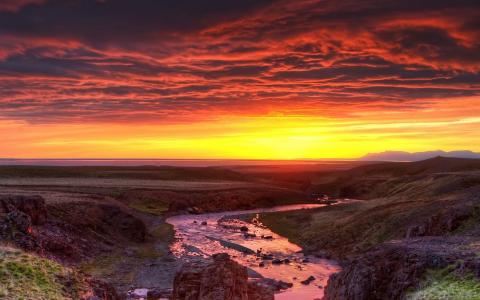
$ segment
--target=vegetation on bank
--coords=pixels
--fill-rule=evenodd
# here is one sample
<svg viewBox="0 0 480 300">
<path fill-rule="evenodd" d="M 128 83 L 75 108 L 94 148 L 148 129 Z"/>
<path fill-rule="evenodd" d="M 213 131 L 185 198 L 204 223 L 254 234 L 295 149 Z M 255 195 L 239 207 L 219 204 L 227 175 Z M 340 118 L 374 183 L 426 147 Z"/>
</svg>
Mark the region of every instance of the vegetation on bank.
<svg viewBox="0 0 480 300">
<path fill-rule="evenodd" d="M 74 270 L 63 266 L 51 260 L 38 257 L 32 254 L 28 254 L 20 250 L 4 246 L 0 246 L 0 299 L 36 299 L 40 300 L 47 299 L 78 299 L 88 291 L 88 285 L 84 282 L 84 278 Z"/>
<path fill-rule="evenodd" d="M 145 264 L 150 262 L 156 259 L 167 258 L 170 244 L 174 241 L 174 230 L 172 225 L 162 221 L 149 231 L 149 236 L 145 242 L 141 243 L 131 243 L 124 245 L 124 249 L 117 249 L 108 254 L 102 255 L 92 260 L 82 263 L 80 267 L 82 271 L 99 278 L 108 278 L 113 284 L 128 286 L 132 284 Z"/>
<path fill-rule="evenodd" d="M 167 212 L 169 209 L 169 203 L 156 199 L 143 198 L 137 200 L 130 203 L 128 203 L 128 206 L 141 212 L 150 214 L 160 216 Z"/>
<path fill-rule="evenodd" d="M 444 160 L 440 158 L 422 162 L 403 164 L 385 164 L 360 167 L 344 173 L 343 179 L 334 184 L 338 194 L 349 192 L 365 200 L 336 205 L 313 210 L 267 213 L 261 215 L 261 221 L 275 231 L 301 246 L 308 251 L 325 251 L 337 258 L 342 259 L 351 254 L 365 251 L 386 241 L 404 238 L 411 229 L 430 230 L 419 234 L 435 235 L 464 233 L 477 227 L 479 218 L 478 205 L 475 195 L 480 188 L 480 173 L 471 171 L 472 165 L 465 165 L 464 160 L 459 160 L 457 165 L 455 160 Z"/>
<path fill-rule="evenodd" d="M 372 201 L 361 201 L 324 207 L 317 209 L 286 212 L 265 213 L 260 216 L 261 222 L 279 234 L 286 237 L 291 241 L 302 246 L 307 251 L 325 250 L 331 254 L 340 258 L 345 255 L 355 251 L 365 250 L 404 233 L 401 225 L 409 223 L 413 217 L 401 212 L 401 208 L 384 199 Z"/>
<path fill-rule="evenodd" d="M 480 282 L 474 275 L 470 273 L 462 275 L 454 274 L 452 266 L 443 269 L 431 269 L 426 272 L 425 280 L 421 283 L 421 287 L 417 290 L 412 292 L 407 295 L 407 300 L 433 300 L 456 299 L 480 300 Z"/>
</svg>

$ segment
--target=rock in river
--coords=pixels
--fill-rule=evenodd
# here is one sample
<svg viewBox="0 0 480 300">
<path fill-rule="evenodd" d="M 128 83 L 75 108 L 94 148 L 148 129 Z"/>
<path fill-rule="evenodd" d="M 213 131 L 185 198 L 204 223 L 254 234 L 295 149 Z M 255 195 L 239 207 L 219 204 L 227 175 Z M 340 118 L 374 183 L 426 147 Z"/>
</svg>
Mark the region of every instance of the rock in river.
<svg viewBox="0 0 480 300">
<path fill-rule="evenodd" d="M 175 276 L 172 300 L 273 300 L 274 296 L 273 291 L 259 282 L 248 282 L 247 268 L 230 259 L 229 255 L 225 253 L 222 253 L 213 255 L 213 262 L 209 263 L 193 263 L 185 265 L 182 268 Z"/>
<path fill-rule="evenodd" d="M 305 285 L 309 285 L 311 282 L 315 280 L 315 277 L 313 276 L 309 276 L 306 280 L 300 282 Z"/>
</svg>

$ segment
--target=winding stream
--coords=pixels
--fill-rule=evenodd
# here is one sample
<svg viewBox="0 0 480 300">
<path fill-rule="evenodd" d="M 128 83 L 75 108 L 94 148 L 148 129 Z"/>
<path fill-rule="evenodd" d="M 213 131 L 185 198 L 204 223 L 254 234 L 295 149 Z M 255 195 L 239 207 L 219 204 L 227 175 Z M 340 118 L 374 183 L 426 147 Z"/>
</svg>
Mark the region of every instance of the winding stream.
<svg viewBox="0 0 480 300">
<path fill-rule="evenodd" d="M 231 217 L 240 215 L 316 208 L 323 206 L 319 204 L 299 204 L 240 211 L 233 211 L 195 215 L 181 215 L 168 218 L 167 222 L 174 226 L 177 241 L 170 247 L 176 257 L 187 262 L 208 257 L 215 253 L 222 252 L 229 253 L 232 258 L 241 264 L 249 268 L 250 277 L 262 277 L 293 283 L 294 286 L 275 295 L 275 299 L 287 300 L 300 299 L 317 299 L 323 297 L 323 290 L 330 274 L 337 272 L 341 269 L 334 261 L 303 255 L 301 247 L 288 241 L 288 239 L 276 234 L 260 224 L 256 225 Z M 272 259 L 265 260 L 255 254 L 251 251 L 273 256 L 273 258 L 282 260 L 288 259 L 290 263 L 272 263 Z M 316 279 L 307 285 L 300 283 L 311 275 Z M 245 225 L 252 236 L 246 237 L 244 232 L 239 229 Z M 258 266 L 262 261 L 265 266 Z"/>
</svg>

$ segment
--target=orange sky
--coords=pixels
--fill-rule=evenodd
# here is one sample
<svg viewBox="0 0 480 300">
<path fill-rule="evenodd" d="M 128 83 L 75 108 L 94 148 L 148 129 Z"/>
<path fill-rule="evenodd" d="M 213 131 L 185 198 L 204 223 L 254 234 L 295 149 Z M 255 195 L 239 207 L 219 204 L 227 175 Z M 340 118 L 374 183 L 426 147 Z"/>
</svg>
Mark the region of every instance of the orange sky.
<svg viewBox="0 0 480 300">
<path fill-rule="evenodd" d="M 351 117 L 345 118 L 277 115 L 265 116 L 223 116 L 211 121 L 179 124 L 166 124 L 138 123 L 134 124 L 102 123 L 74 124 L 31 124 L 15 121 L 0 122 L 0 135 L 3 141 L 2 151 L 3 157 L 32 158 L 238 158 L 265 159 L 332 158 L 349 158 L 360 157 L 366 153 L 400 149 L 410 151 L 425 151 L 433 149 L 455 150 L 464 149 L 480 151 L 480 144 L 475 142 L 480 140 L 480 109 L 474 105 L 479 101 L 475 98 L 455 99 L 447 105 L 438 104 L 426 109 L 402 112 L 398 111 L 371 110 L 351 113 Z"/>
<path fill-rule="evenodd" d="M 424 0 L 415 2 L 398 0 L 337 1 L 333 0 L 254 0 L 232 1 L 208 0 L 166 1 L 77 1 L 24 0 L 0 2 L 0 157 L 17 158 L 249 158 L 256 159 L 353 158 L 372 152 L 391 150 L 418 151 L 438 150 L 480 150 L 480 18 L 480 3 L 473 1 Z"/>
</svg>

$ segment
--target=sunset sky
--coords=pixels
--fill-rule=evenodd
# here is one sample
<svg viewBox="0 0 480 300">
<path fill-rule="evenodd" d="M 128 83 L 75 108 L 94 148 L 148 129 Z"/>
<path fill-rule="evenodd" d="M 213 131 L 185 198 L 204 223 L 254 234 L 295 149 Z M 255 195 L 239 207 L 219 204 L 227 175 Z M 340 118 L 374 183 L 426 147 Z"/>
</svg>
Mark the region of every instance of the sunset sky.
<svg viewBox="0 0 480 300">
<path fill-rule="evenodd" d="M 319 0 L 136 0 L 0 0 L 0 158 L 252 158 L 265 159 L 326 158 L 351 158 L 387 150 L 421 151 L 443 149 L 480 151 L 480 1 L 476 0 Z"/>
</svg>

